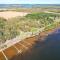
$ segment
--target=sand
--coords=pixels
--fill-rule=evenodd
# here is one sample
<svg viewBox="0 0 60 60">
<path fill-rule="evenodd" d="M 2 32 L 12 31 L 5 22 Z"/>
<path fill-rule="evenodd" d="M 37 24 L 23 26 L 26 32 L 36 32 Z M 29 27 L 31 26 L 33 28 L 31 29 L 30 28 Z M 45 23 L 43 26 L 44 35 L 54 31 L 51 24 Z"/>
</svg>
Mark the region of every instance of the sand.
<svg viewBox="0 0 60 60">
<path fill-rule="evenodd" d="M 24 16 L 28 14 L 27 12 L 21 12 L 9 11 L 3 11 L 5 12 L 0 12 L 0 17 L 2 17 L 6 19 L 7 19 L 19 16 Z"/>
</svg>

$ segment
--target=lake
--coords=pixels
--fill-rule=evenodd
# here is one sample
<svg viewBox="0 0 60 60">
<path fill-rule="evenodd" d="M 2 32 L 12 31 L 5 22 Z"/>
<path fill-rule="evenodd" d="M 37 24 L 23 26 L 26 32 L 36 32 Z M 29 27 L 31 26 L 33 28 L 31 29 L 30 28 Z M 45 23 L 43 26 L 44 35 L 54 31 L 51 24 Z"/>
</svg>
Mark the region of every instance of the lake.
<svg viewBox="0 0 60 60">
<path fill-rule="evenodd" d="M 29 52 L 28 51 L 23 55 L 19 54 L 11 59 L 12 60 L 21 60 L 19 59 L 24 60 L 60 60 L 60 28 L 59 28 L 55 30 L 54 33 L 51 34 L 47 36 L 44 40 L 44 41 L 41 42 L 39 39 Z M 58 31 L 58 32 L 57 33 L 57 31 Z"/>
<path fill-rule="evenodd" d="M 26 8 L 39 7 L 60 7 L 60 4 L 0 4 L 0 8 Z"/>
</svg>

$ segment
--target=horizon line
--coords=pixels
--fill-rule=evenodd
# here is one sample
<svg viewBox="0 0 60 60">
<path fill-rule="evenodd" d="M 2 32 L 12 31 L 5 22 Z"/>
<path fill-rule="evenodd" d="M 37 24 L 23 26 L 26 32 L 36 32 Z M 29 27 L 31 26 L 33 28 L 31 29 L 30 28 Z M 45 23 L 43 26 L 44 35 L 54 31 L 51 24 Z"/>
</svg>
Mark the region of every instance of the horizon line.
<svg viewBox="0 0 60 60">
<path fill-rule="evenodd" d="M 1 4 L 39 4 L 39 3 L 0 3 Z M 52 3 L 55 4 L 56 4 L 60 5 L 60 4 L 56 3 Z M 45 4 L 50 4 L 48 3 L 44 3 Z M 41 2 L 40 5 L 41 4 L 42 4 Z"/>
</svg>

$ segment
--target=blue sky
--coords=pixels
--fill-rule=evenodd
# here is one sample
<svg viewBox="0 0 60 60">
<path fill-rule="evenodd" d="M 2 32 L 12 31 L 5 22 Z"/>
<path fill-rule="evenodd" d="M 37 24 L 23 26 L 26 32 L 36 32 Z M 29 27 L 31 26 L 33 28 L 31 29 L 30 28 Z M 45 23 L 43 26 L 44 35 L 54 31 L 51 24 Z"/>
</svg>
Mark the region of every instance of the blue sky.
<svg viewBox="0 0 60 60">
<path fill-rule="evenodd" d="M 0 0 L 0 4 L 60 4 L 60 0 Z"/>
</svg>

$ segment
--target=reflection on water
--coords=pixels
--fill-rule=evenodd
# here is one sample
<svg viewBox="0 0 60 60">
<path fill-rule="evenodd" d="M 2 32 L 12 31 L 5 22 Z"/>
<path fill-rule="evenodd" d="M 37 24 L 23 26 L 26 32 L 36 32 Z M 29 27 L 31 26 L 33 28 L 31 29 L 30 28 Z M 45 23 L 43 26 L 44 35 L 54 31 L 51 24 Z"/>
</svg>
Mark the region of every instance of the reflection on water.
<svg viewBox="0 0 60 60">
<path fill-rule="evenodd" d="M 42 42 L 40 42 L 40 40 L 36 42 L 36 43 L 32 48 L 30 52 L 26 52 L 24 56 L 20 55 L 17 56 L 12 59 L 13 60 L 21 60 L 19 59 L 24 60 L 60 60 L 60 29 L 58 29 L 52 34 L 48 35 L 44 41 Z M 57 32 L 58 30 L 58 34 Z M 21 57 L 20 58 L 20 56 L 21 56 Z"/>
</svg>

